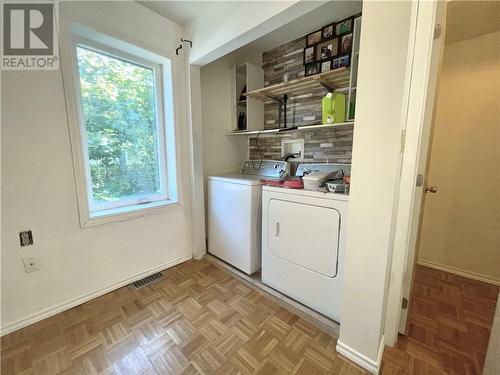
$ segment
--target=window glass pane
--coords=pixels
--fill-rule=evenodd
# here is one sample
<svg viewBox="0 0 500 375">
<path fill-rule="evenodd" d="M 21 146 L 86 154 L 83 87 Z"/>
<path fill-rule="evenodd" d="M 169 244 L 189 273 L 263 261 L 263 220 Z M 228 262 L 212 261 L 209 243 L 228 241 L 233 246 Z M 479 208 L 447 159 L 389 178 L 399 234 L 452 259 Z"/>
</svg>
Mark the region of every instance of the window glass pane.
<svg viewBox="0 0 500 375">
<path fill-rule="evenodd" d="M 156 122 L 155 93 L 155 75 L 152 69 L 119 59 L 78 46 L 77 55 L 84 117 L 92 188 L 92 197 L 94 202 L 115 201 L 121 198 L 144 197 L 161 191 L 158 157 L 158 138 Z"/>
</svg>

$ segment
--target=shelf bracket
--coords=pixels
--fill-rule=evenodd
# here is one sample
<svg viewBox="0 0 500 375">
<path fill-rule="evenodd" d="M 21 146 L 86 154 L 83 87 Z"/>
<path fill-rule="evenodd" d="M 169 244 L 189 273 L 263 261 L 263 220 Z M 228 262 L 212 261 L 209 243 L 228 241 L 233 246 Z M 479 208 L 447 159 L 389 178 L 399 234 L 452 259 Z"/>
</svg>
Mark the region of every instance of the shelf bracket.
<svg viewBox="0 0 500 375">
<path fill-rule="evenodd" d="M 280 97 L 268 95 L 265 96 L 267 97 L 278 103 L 279 108 L 278 113 L 278 128 L 281 127 L 282 111 L 282 107 L 283 101 Z"/>
<path fill-rule="evenodd" d="M 319 83 L 329 92 L 333 92 L 338 89 L 338 87 L 334 85 L 332 85 L 322 80 L 318 80 Z"/>
<path fill-rule="evenodd" d="M 274 96 L 266 95 L 266 97 L 271 99 L 279 103 L 280 104 L 282 103 L 282 99 L 280 97 Z"/>
<path fill-rule="evenodd" d="M 278 126 L 281 127 L 282 111 L 283 109 L 284 128 L 287 128 L 287 106 L 288 96 L 285 92 L 282 97 L 267 95 L 266 96 L 271 99 L 277 102 L 279 106 Z"/>
</svg>

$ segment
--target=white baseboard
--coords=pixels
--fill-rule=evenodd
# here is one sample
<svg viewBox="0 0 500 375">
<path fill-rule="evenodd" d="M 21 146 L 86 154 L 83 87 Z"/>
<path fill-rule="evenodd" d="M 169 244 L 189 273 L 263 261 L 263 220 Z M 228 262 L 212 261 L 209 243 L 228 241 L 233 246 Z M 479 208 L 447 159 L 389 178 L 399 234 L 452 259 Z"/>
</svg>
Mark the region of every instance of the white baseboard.
<svg viewBox="0 0 500 375">
<path fill-rule="evenodd" d="M 385 347 L 384 342 L 384 336 L 382 336 L 380 343 L 378 352 L 377 361 L 375 361 L 369 358 L 355 350 L 351 347 L 338 340 L 336 347 L 337 352 L 363 368 L 374 374 L 378 374 L 380 369 L 381 362 L 383 353 Z"/>
<path fill-rule="evenodd" d="M 205 257 L 206 251 L 201 251 L 203 252 L 197 252 L 193 253 L 193 259 L 195 260 L 199 260 L 203 259 L 204 255 Z"/>
<path fill-rule="evenodd" d="M 189 254 L 171 261 L 164 263 L 152 268 L 133 275 L 128 278 L 104 288 L 88 293 L 84 295 L 42 310 L 10 323 L 5 326 L 0 328 L 0 336 L 2 336 L 32 324 L 87 302 L 93 299 L 122 287 L 151 274 L 169 268 L 186 261 L 192 259 L 192 254 Z"/>
<path fill-rule="evenodd" d="M 460 276 L 483 282 L 498 286 L 500 286 L 500 280 L 491 278 L 486 276 L 464 270 L 460 269 L 450 266 L 444 265 L 430 261 L 424 260 L 418 260 L 417 264 L 431 268 L 437 269 L 446 272 L 454 274 Z"/>
</svg>

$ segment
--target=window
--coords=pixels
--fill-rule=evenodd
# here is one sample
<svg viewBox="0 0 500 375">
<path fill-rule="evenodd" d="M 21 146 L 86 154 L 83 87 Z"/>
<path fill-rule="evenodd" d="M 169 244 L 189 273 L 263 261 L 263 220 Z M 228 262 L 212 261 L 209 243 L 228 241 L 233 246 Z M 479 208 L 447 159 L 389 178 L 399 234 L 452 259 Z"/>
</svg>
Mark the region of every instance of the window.
<svg viewBox="0 0 500 375">
<path fill-rule="evenodd" d="M 89 218 L 120 214 L 175 203 L 175 167 L 169 170 L 173 163 L 167 157 L 175 158 L 174 150 L 167 150 L 166 136 L 169 132 L 165 123 L 165 113 L 170 106 L 164 104 L 164 97 L 168 90 L 164 91 L 164 80 L 165 67 L 157 61 L 152 61 L 140 55 L 140 49 L 136 47 L 131 48 L 139 55 L 129 53 L 78 35 L 73 35 L 72 51 L 73 55 L 73 72 L 79 121 L 79 134 L 86 190 Z M 154 54 L 145 52 L 146 57 Z M 174 148 L 170 140 L 169 147 Z M 165 83 L 170 87 L 170 82 Z"/>
</svg>

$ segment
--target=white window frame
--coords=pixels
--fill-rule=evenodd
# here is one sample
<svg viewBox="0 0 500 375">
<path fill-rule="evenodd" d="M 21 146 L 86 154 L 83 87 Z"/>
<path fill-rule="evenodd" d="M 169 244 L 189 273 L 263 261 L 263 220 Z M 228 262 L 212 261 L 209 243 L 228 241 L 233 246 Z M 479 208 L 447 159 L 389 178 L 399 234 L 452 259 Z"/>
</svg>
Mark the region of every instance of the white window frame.
<svg viewBox="0 0 500 375">
<path fill-rule="evenodd" d="M 148 214 L 180 209 L 177 193 L 177 174 L 174 120 L 172 69 L 171 60 L 123 41 L 76 24 L 69 26 L 68 38 L 62 54 L 62 63 L 73 155 L 81 225 L 83 227 L 131 218 Z M 155 82 L 155 95 L 158 163 L 160 184 L 160 193 L 141 196 L 130 197 L 110 202 L 95 202 L 93 198 L 85 123 L 83 113 L 77 53 L 77 46 L 153 70 Z"/>
</svg>

